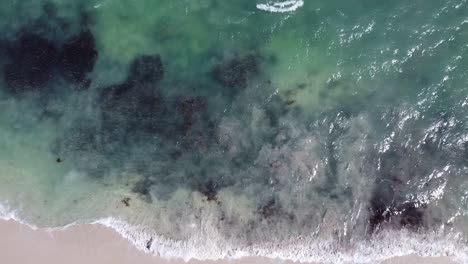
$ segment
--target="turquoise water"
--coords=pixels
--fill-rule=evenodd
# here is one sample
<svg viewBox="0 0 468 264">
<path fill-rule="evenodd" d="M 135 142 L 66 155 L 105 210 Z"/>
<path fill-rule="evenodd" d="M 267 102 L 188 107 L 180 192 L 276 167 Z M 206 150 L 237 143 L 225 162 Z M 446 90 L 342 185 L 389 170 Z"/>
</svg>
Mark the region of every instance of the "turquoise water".
<svg viewBox="0 0 468 264">
<path fill-rule="evenodd" d="M 391 244 L 396 247 L 381 256 L 413 252 L 428 254 L 422 240 L 412 240 L 408 248 L 397 247 L 392 235 L 414 237 L 434 235 L 431 252 L 435 254 L 446 253 L 461 256 L 468 240 L 468 60 L 468 5 L 465 0 L 385 1 L 351 0 L 290 2 L 293 8 L 278 13 L 273 1 L 240 0 L 236 1 L 141 0 L 23 1 L 0 2 L 0 203 L 28 223 L 47 227 L 94 221 L 110 217 L 128 223 L 128 232 L 139 233 L 137 244 L 155 253 L 191 249 L 185 256 L 208 258 L 233 255 L 240 247 L 247 253 L 310 260 L 323 260 L 337 252 L 367 255 L 357 246 L 370 241 L 377 241 L 371 248 Z M 293 243 L 320 253 L 300 254 L 290 248 Z M 316 249 L 312 246 L 322 242 L 333 246 Z M 385 234 L 387 241 L 371 240 Z M 167 249 L 162 241 L 171 241 Z"/>
</svg>

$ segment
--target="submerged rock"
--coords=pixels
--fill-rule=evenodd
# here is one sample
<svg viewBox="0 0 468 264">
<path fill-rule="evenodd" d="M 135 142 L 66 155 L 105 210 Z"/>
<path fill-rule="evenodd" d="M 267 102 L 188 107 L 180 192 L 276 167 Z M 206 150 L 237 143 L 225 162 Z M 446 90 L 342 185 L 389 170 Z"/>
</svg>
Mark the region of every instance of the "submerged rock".
<svg viewBox="0 0 468 264">
<path fill-rule="evenodd" d="M 79 34 L 66 41 L 62 47 L 57 43 L 46 38 L 39 34 L 27 32 L 20 33 L 17 39 L 7 44 L 6 52 L 7 62 L 4 68 L 4 76 L 6 84 L 10 91 L 14 93 L 21 93 L 31 91 L 39 91 L 45 87 L 53 79 L 60 73 L 67 81 L 79 84 L 79 89 L 86 89 L 90 84 L 90 80 L 86 80 L 86 74 L 92 71 L 97 58 L 97 52 L 93 35 L 88 31 L 84 31 Z"/>
<path fill-rule="evenodd" d="M 150 195 L 150 189 L 152 184 L 153 184 L 149 179 L 145 179 L 145 180 L 140 181 L 135 184 L 132 189 L 132 191 L 144 197 L 148 198 L 152 197 Z"/>
<path fill-rule="evenodd" d="M 413 157 L 407 150 L 392 147 L 386 152 L 380 155 L 380 164 L 379 177 L 374 188 L 371 198 L 369 208 L 369 223 L 371 232 L 378 230 L 381 225 L 390 225 L 396 228 L 407 228 L 415 230 L 424 226 L 424 206 L 420 206 L 415 202 L 409 202 L 405 195 L 409 191 L 407 184 L 412 179 L 422 177 L 419 175 L 427 175 L 428 168 L 433 165 L 421 165 L 416 161 L 421 159 Z M 423 157 L 430 161 L 429 157 Z"/>
<path fill-rule="evenodd" d="M 420 206 L 415 203 L 408 202 L 399 206 L 398 210 L 398 214 L 396 217 L 400 226 L 409 228 L 413 229 L 417 229 L 424 226 L 424 215 L 426 208 L 424 205 Z"/>
<path fill-rule="evenodd" d="M 371 232 L 378 230 L 380 226 L 385 224 L 390 225 L 396 228 L 407 228 L 411 230 L 417 230 L 425 226 L 424 216 L 426 207 L 413 202 L 408 202 L 398 203 L 394 201 L 387 203 L 378 197 L 378 195 L 375 195 L 371 202 L 369 223 Z"/>
<path fill-rule="evenodd" d="M 178 113 L 182 116 L 182 126 L 183 134 L 186 134 L 192 127 L 196 122 L 207 121 L 198 119 L 207 119 L 206 112 L 207 102 L 204 97 L 196 96 L 195 97 L 191 96 L 183 96 L 177 100 L 177 104 L 176 109 Z"/>
<path fill-rule="evenodd" d="M 206 100 L 204 97 L 196 96 L 184 96 L 180 98 L 179 98 L 177 106 L 177 111 L 187 117 L 191 118 L 194 114 L 196 112 L 200 111 L 205 110 L 206 106 Z"/>
<path fill-rule="evenodd" d="M 240 88 L 245 88 L 247 85 L 249 79 L 259 71 L 259 62 L 257 57 L 252 55 L 248 55 L 243 57 L 236 56 L 233 58 L 224 61 L 220 64 L 216 65 L 212 71 L 212 75 L 213 79 L 222 85 L 231 88 L 239 87 Z"/>
<path fill-rule="evenodd" d="M 144 55 L 136 58 L 130 67 L 130 72 L 128 78 L 128 82 L 146 83 L 150 83 L 154 84 L 158 82 L 163 79 L 164 72 L 163 65 L 161 59 L 159 55 Z"/>
<path fill-rule="evenodd" d="M 124 84 L 116 85 L 106 88 L 101 95 L 100 103 L 103 125 L 108 128 L 110 133 L 116 130 L 132 130 L 127 132 L 144 132 L 153 133 L 158 131 L 164 127 L 161 118 L 165 108 L 163 99 L 159 93 L 155 91 L 143 89 L 147 87 L 135 87 L 125 82 Z"/>
<path fill-rule="evenodd" d="M 258 213 L 264 218 L 266 219 L 271 217 L 278 213 L 280 211 L 280 207 L 278 203 L 277 203 L 275 199 L 270 199 L 269 201 L 258 209 Z"/>
<path fill-rule="evenodd" d="M 24 32 L 20 34 L 19 38 L 14 42 L 10 46 L 7 50 L 9 58 L 9 62 L 4 66 L 4 76 L 6 84 L 11 92 L 16 93 L 21 93 L 31 91 L 36 91 L 42 88 L 53 78 L 55 69 L 59 55 L 59 50 L 56 44 L 36 34 Z"/>
<path fill-rule="evenodd" d="M 100 95 L 98 103 L 101 110 L 104 129 L 110 136 L 113 132 L 118 132 L 125 136 L 125 134 L 136 134 L 143 133 L 152 134 L 160 132 L 167 129 L 166 123 L 169 118 L 167 115 L 166 107 L 164 99 L 157 89 L 156 83 L 161 80 L 163 76 L 163 66 L 159 55 L 145 55 L 135 59 L 130 68 L 130 72 L 126 81 L 122 83 L 105 88 Z"/>
<path fill-rule="evenodd" d="M 161 80 L 164 72 L 162 63 L 159 55 L 147 55 L 138 57 L 134 60 L 130 68 L 127 80 L 122 83 L 111 86 L 103 90 L 100 96 L 100 103 L 105 106 L 108 103 L 118 100 L 126 100 L 135 97 L 147 96 L 153 94 L 157 94 L 154 84 Z M 146 85 L 151 84 L 153 85 Z"/>
<path fill-rule="evenodd" d="M 376 187 L 372 196 L 368 210 L 369 210 L 369 218 L 368 220 L 370 228 L 371 233 L 377 230 L 381 224 L 389 221 L 391 214 L 391 210 L 393 210 L 393 203 L 392 199 L 393 193 L 391 189 L 386 186 L 379 187 L 381 188 Z"/>
<path fill-rule="evenodd" d="M 206 196 L 208 202 L 209 201 L 215 201 L 217 200 L 217 196 L 218 188 L 219 188 L 216 183 L 215 183 L 211 180 L 200 186 L 200 190 L 199 190 L 202 194 Z"/>
<path fill-rule="evenodd" d="M 91 72 L 93 70 L 98 54 L 97 50 L 96 50 L 94 37 L 90 31 L 84 31 L 67 41 L 64 45 L 60 57 L 60 69 L 65 78 L 71 81 L 76 83 L 80 83 L 84 81 L 87 73 Z"/>
</svg>

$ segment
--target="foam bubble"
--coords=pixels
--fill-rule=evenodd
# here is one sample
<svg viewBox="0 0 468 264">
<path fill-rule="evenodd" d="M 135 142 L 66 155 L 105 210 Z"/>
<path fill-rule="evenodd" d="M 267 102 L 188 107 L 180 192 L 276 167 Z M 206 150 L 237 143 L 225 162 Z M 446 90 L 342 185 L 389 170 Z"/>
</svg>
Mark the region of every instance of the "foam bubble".
<svg viewBox="0 0 468 264">
<path fill-rule="evenodd" d="M 288 0 L 290 1 L 276 2 L 271 2 L 271 1 L 265 4 L 258 4 L 256 5 L 257 9 L 258 9 L 269 12 L 278 13 L 291 12 L 296 10 L 304 5 L 304 1 L 300 0 Z"/>
</svg>

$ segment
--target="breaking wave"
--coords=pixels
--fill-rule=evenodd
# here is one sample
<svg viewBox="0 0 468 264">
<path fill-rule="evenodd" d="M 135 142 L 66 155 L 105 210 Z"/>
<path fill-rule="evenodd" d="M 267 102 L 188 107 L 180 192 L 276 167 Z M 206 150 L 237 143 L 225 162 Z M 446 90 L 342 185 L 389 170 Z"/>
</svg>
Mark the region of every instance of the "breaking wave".
<svg viewBox="0 0 468 264">
<path fill-rule="evenodd" d="M 267 3 L 261 4 L 257 4 L 256 7 L 261 10 L 269 12 L 277 13 L 292 12 L 296 10 L 304 5 L 304 1 L 300 0 L 291 0 L 289 1 L 275 2 L 271 1 Z"/>
</svg>

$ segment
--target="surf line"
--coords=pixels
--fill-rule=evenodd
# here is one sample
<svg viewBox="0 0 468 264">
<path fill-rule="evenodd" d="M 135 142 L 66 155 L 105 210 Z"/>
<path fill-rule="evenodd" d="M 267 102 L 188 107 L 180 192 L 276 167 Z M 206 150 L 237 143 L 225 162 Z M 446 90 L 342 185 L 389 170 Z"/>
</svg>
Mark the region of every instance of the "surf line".
<svg viewBox="0 0 468 264">
<path fill-rule="evenodd" d="M 277 12 L 283 13 L 284 12 L 291 12 L 296 10 L 304 5 L 304 1 L 302 0 L 287 0 L 289 1 L 278 2 L 272 3 L 271 1 L 267 3 L 263 4 L 258 4 L 256 5 L 257 9 L 258 9 L 265 11 L 278 13 Z"/>
</svg>

